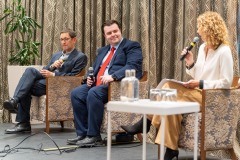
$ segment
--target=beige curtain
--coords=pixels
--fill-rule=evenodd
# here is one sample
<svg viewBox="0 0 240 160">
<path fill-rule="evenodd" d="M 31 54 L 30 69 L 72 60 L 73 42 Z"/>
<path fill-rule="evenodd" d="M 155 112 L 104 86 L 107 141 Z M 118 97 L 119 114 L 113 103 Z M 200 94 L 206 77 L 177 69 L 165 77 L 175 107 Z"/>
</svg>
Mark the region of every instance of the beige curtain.
<svg viewBox="0 0 240 160">
<path fill-rule="evenodd" d="M 196 35 L 196 20 L 197 16 L 205 11 L 211 10 L 219 12 L 224 18 L 230 31 L 230 40 L 232 43 L 232 49 L 234 57 L 235 67 L 235 75 L 238 75 L 238 60 L 236 48 L 237 36 L 236 32 L 237 8 L 239 4 L 239 0 L 204 0 L 200 1 L 194 0 L 179 0 L 175 1 L 171 0 L 59 0 L 21 0 L 27 9 L 29 15 L 35 17 L 42 26 L 42 29 L 37 30 L 35 37 L 38 41 L 42 42 L 40 49 L 41 55 L 35 64 L 39 64 L 46 65 L 54 52 L 61 50 L 59 40 L 59 34 L 61 30 L 67 27 L 72 28 L 77 31 L 78 37 L 77 48 L 83 52 L 88 56 L 89 60 L 87 68 L 94 62 L 97 48 L 104 46 L 106 42 L 101 32 L 101 24 L 107 19 L 115 19 L 119 21 L 122 27 L 123 36 L 132 40 L 139 41 L 142 45 L 144 60 L 144 70 L 148 71 L 149 75 L 150 88 L 155 87 L 160 82 L 162 78 L 174 78 L 180 80 L 186 80 L 189 78 L 185 73 L 185 63 L 179 60 L 182 49 L 188 45 Z M 1 110 L 3 101 L 8 98 L 7 68 L 10 51 L 13 46 L 12 41 L 13 37 L 8 38 L 3 33 L 5 22 L 0 22 L 0 67 L 0 87 L 1 91 L 0 98 L 0 122 L 9 122 L 9 115 L 7 111 Z M 12 0 L 0 0 L 0 11 L 2 12 L 6 6 L 10 4 Z M 196 57 L 197 55 L 198 46 L 194 48 Z"/>
</svg>

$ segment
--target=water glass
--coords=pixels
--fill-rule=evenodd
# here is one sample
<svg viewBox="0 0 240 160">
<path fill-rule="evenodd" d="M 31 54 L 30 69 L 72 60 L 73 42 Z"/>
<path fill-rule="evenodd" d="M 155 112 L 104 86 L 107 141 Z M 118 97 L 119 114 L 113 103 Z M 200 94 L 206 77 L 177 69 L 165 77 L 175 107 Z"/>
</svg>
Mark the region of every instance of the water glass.
<svg viewBox="0 0 240 160">
<path fill-rule="evenodd" d="M 151 89 L 150 92 L 150 101 L 161 101 L 162 100 L 161 93 L 161 89 Z"/>
<path fill-rule="evenodd" d="M 162 92 L 166 92 L 165 93 L 162 98 L 162 101 L 177 101 L 177 90 L 176 89 L 164 88 L 166 89 L 161 89 Z"/>
</svg>

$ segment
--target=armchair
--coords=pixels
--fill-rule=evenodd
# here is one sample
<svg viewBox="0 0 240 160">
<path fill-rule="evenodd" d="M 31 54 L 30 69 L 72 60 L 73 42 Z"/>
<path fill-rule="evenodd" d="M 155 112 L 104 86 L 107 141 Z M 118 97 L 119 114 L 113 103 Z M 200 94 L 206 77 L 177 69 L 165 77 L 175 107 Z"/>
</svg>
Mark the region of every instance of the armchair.
<svg viewBox="0 0 240 160">
<path fill-rule="evenodd" d="M 113 112 L 111 113 L 112 117 L 111 123 L 112 125 L 112 131 L 113 133 L 117 133 L 124 132 L 121 128 L 120 126 L 129 124 L 131 122 L 130 124 L 132 124 L 136 123 L 140 118 L 141 120 L 142 115 L 131 113 L 125 113 Z M 109 101 L 114 100 L 120 100 L 120 82 L 118 81 L 113 81 L 115 82 L 111 82 L 108 91 L 108 99 Z M 143 76 L 139 81 L 139 98 L 144 99 L 148 98 L 148 79 L 147 74 L 148 74 L 145 70 Z M 108 114 L 106 109 L 105 108 L 104 113 L 103 120 L 101 128 L 101 132 L 103 133 L 107 133 L 107 120 Z"/>
<path fill-rule="evenodd" d="M 237 127 L 240 115 L 238 106 L 240 102 L 239 97 L 240 93 L 240 89 L 207 89 L 202 91 L 202 100 L 203 110 L 199 114 L 199 148 L 200 152 L 201 160 L 206 160 L 206 151 L 220 150 L 224 150 L 226 155 L 226 150 L 230 154 L 232 159 L 236 159 L 235 151 L 234 147 L 234 143 L 239 143 L 236 139 L 236 135 Z M 194 114 L 185 114 L 183 117 L 181 135 L 180 133 L 179 147 L 184 149 L 193 150 L 194 137 Z"/>
<path fill-rule="evenodd" d="M 36 105 L 36 102 L 32 103 L 31 110 L 31 119 L 36 119 L 41 121 L 45 121 L 46 125 L 46 127 L 45 132 L 49 133 L 50 122 L 60 122 L 62 129 L 64 126 L 64 121 L 68 121 L 73 120 L 73 113 L 71 105 L 70 97 L 70 93 L 72 89 L 78 86 L 80 86 L 85 72 L 83 69 L 78 75 L 74 76 L 59 76 L 55 77 L 47 78 L 46 89 L 46 95 L 39 97 L 39 101 Z"/>
<path fill-rule="evenodd" d="M 202 110 L 197 117 L 199 117 L 198 122 L 199 123 L 198 127 L 198 146 L 200 153 L 201 160 L 206 160 L 206 155 L 207 153 L 222 159 L 225 158 L 231 158 L 235 160 L 240 158 L 240 150 L 239 152 L 240 145 L 239 141 L 240 137 L 240 132 L 238 128 L 240 125 L 240 111 L 238 106 L 240 102 L 239 97 L 240 93 L 240 89 L 236 87 L 238 83 L 238 77 L 234 77 L 231 89 L 206 89 L 202 90 Z M 179 148 L 190 150 L 194 150 L 194 128 L 195 114 L 184 114 L 183 116 L 182 127 L 179 140 Z M 155 133 L 156 132 L 152 131 L 149 133 L 151 137 L 154 137 Z M 158 156 L 160 152 L 160 145 L 158 145 Z"/>
</svg>

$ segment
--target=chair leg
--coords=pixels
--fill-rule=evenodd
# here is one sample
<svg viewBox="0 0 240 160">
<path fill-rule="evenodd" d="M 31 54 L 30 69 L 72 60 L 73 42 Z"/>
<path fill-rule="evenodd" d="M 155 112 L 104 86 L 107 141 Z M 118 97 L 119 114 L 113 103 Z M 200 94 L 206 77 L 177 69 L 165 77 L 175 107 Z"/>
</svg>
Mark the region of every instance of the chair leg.
<svg viewBox="0 0 240 160">
<path fill-rule="evenodd" d="M 46 127 L 45 132 L 49 134 L 49 132 L 50 122 L 48 121 L 46 121 Z"/>
<path fill-rule="evenodd" d="M 141 143 L 143 142 L 143 138 L 141 133 L 139 133 L 138 132 L 137 137 Z"/>
<path fill-rule="evenodd" d="M 232 160 L 237 160 L 236 154 L 235 153 L 233 149 L 234 148 L 230 149 L 229 150 L 231 157 Z"/>
<path fill-rule="evenodd" d="M 158 144 L 158 160 L 160 160 L 160 144 Z"/>
<path fill-rule="evenodd" d="M 204 151 L 200 151 L 200 159 L 202 160 L 206 160 L 206 151 L 202 150 Z"/>
<path fill-rule="evenodd" d="M 61 127 L 62 128 L 64 128 L 64 121 L 60 121 Z"/>
</svg>

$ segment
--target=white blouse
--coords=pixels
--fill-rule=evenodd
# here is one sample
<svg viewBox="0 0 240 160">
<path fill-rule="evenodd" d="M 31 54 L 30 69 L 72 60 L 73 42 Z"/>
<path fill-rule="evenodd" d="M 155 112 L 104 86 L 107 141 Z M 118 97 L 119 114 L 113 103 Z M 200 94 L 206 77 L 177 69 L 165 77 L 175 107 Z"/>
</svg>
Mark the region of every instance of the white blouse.
<svg viewBox="0 0 240 160">
<path fill-rule="evenodd" d="M 204 84 L 203 87 L 204 89 L 219 88 L 230 88 L 232 83 L 233 77 L 233 60 L 231 51 L 229 46 L 222 44 L 215 50 L 209 48 L 207 56 L 204 50 L 206 44 L 205 43 L 200 46 L 197 60 L 193 68 L 189 69 L 191 70 L 186 69 L 186 72 L 196 80 L 204 80 Z"/>
</svg>

